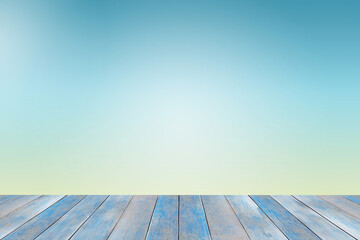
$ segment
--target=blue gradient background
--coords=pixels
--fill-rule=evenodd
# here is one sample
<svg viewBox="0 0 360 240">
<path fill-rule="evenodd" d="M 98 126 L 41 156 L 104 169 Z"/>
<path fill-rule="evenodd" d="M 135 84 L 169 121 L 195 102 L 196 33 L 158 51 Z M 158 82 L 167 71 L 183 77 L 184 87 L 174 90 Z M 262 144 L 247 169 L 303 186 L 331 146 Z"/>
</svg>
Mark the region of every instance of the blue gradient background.
<svg viewBox="0 0 360 240">
<path fill-rule="evenodd" d="M 0 1 L 0 158 L 1 162 L 0 193 L 24 194 L 28 193 L 147 194 L 326 194 L 360 193 L 360 49 L 360 3 L 356 1 Z"/>
</svg>

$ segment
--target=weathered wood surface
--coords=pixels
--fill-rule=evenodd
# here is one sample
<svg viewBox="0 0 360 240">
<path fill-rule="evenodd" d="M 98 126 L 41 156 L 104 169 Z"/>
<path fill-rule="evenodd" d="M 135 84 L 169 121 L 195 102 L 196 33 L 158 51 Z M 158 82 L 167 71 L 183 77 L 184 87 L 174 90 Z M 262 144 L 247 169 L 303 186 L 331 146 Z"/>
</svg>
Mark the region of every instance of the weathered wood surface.
<svg viewBox="0 0 360 240">
<path fill-rule="evenodd" d="M 327 201 L 335 206 L 339 208 L 358 219 L 360 219 L 360 205 L 343 196 L 338 196 L 328 195 L 326 196 L 318 196 L 321 198 Z"/>
<path fill-rule="evenodd" d="M 92 215 L 107 198 L 109 196 L 88 196 L 70 210 L 67 214 L 62 217 L 55 223 L 40 235 L 36 240 L 48 240 L 46 239 L 58 240 L 69 239 Z"/>
<path fill-rule="evenodd" d="M 358 204 L 360 204 L 360 195 L 349 195 L 345 196 L 345 197 Z"/>
<path fill-rule="evenodd" d="M 180 196 L 180 201 L 179 224 L 179 238 L 182 239 L 195 240 L 199 239 L 210 240 L 210 233 L 207 224 L 207 222 L 204 210 L 200 196 Z"/>
<path fill-rule="evenodd" d="M 268 217 L 264 213 L 249 196 L 227 196 L 227 197 L 239 220 L 242 224 L 250 237 L 250 239 L 269 239 L 284 240 L 288 239 L 284 235 Z"/>
<path fill-rule="evenodd" d="M 37 196 L 27 195 L 25 196 L 15 196 L 14 198 L 10 199 L 12 201 L 5 201 L 9 199 L 6 199 L 0 206 L 0 218 L 5 216 L 10 213 L 16 210 L 27 204 L 33 200 L 41 196 Z"/>
<path fill-rule="evenodd" d="M 316 196 L 296 196 L 296 198 L 321 215 L 337 226 L 339 227 L 357 239 L 360 239 L 360 221 L 352 216 L 329 203 Z"/>
<path fill-rule="evenodd" d="M 72 238 L 74 240 L 81 240 L 86 239 L 91 235 L 91 239 L 102 240 L 106 240 L 115 226 L 131 199 L 131 196 L 110 196 L 99 208 L 84 224 L 74 235 Z"/>
<path fill-rule="evenodd" d="M 134 196 L 129 205 L 116 226 L 110 235 L 109 240 L 126 239 L 145 239 L 146 235 L 152 215 L 154 210 L 157 197 L 155 196 Z"/>
<path fill-rule="evenodd" d="M 291 196 L 271 196 L 292 214 L 322 239 L 331 240 L 337 240 L 342 239 L 347 240 L 354 239 L 354 238 L 317 213 L 298 200 Z"/>
<path fill-rule="evenodd" d="M 188 240 L 197 239 L 206 240 L 210 239 L 219 240 L 238 240 L 288 239 L 292 240 L 305 239 L 349 240 L 360 239 L 360 196 L 225 196 L 221 195 L 213 196 L 107 196 L 7 196 L 0 196 L 0 239 L 9 240 L 21 240 L 34 239 L 38 240 L 89 239 L 107 239 L 112 240 L 119 239 L 170 240 L 175 239 Z"/>
<path fill-rule="evenodd" d="M 0 196 L 0 204 L 1 204 L 17 196 L 11 195 L 2 195 L 4 196 Z"/>
<path fill-rule="evenodd" d="M 178 239 L 178 232 L 179 220 L 178 222 L 179 214 L 179 196 L 159 196 L 154 211 L 153 216 L 151 220 L 149 230 L 146 238 L 147 240 L 168 239 Z"/>
<path fill-rule="evenodd" d="M 255 202 L 264 212 L 282 231 L 288 239 L 299 240 L 307 239 L 310 240 L 320 240 L 320 238 L 310 230 L 282 206 L 272 198 L 269 196 L 250 196 Z"/>
<path fill-rule="evenodd" d="M 13 233 L 4 238 L 4 240 L 21 240 L 34 239 L 42 233 L 62 216 L 66 213 L 74 206 L 84 198 L 84 196 L 67 196 L 54 204 L 27 222 L 19 228 Z"/>
<path fill-rule="evenodd" d="M 65 196 L 42 196 L 37 198 L 16 211 L 13 212 L 0 219 L 0 239 L 4 237 L 19 227 L 24 224 L 29 220 L 64 197 Z"/>
<path fill-rule="evenodd" d="M 225 197 L 226 196 L 218 195 L 216 196 L 202 196 L 203 203 L 211 234 L 213 240 L 248 240 L 250 239 L 247 234 Z"/>
</svg>

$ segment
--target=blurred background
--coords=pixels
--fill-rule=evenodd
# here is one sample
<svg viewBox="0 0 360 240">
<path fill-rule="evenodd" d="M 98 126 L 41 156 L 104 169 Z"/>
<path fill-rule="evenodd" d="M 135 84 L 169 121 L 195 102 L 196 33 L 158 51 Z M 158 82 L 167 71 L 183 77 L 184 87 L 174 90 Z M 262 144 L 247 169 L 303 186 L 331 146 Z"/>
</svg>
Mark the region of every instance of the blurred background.
<svg viewBox="0 0 360 240">
<path fill-rule="evenodd" d="M 360 1 L 346 1 L 189 1 L 69 1 L 17 1 L 3 0 L 0 5 L 0 194 L 9 194 L 268 194 L 335 194 L 360 193 L 360 64 Z"/>
</svg>

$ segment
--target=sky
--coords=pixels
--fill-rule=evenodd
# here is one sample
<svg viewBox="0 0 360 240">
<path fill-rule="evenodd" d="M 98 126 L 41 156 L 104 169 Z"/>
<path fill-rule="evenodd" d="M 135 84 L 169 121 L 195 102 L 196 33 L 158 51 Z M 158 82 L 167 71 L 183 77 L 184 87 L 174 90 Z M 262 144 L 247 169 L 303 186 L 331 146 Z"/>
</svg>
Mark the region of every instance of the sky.
<svg viewBox="0 0 360 240">
<path fill-rule="evenodd" d="M 0 5 L 0 194 L 359 194 L 360 168 L 360 3 L 356 1 L 280 1 L 170 1 L 89 1 L 51 0 L 17 1 L 3 0 Z"/>
</svg>

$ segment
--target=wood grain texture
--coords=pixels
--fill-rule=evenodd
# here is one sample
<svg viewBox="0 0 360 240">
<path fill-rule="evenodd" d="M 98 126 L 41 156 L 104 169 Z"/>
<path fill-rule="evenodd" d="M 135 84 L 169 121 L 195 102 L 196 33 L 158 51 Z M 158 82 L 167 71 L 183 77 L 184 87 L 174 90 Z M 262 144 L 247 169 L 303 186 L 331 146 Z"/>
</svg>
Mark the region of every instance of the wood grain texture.
<svg viewBox="0 0 360 240">
<path fill-rule="evenodd" d="M 178 211 L 179 205 L 178 196 L 159 196 L 155 207 L 153 215 L 148 232 L 146 239 L 149 240 L 157 240 L 162 239 L 167 240 L 178 239 Z"/>
<path fill-rule="evenodd" d="M 318 196 L 322 199 L 341 209 L 351 215 L 355 217 L 359 220 L 360 218 L 360 205 L 348 199 L 343 196 L 325 195 L 327 196 L 321 195 L 323 196 Z"/>
<path fill-rule="evenodd" d="M 238 218 L 244 227 L 251 239 L 288 239 L 284 235 L 271 221 L 253 201 L 249 196 L 227 196 L 228 199 Z"/>
<path fill-rule="evenodd" d="M 91 239 L 102 240 L 106 240 L 117 223 L 128 204 L 131 199 L 131 196 L 114 196 L 116 195 L 108 197 L 105 201 L 86 222 L 80 228 L 71 239 L 76 240 Z"/>
<path fill-rule="evenodd" d="M 49 239 L 54 240 L 58 240 L 69 239 L 95 211 L 105 200 L 109 196 L 87 196 L 68 212 L 49 228 L 38 237 L 37 236 L 36 240 L 47 240 Z"/>
<path fill-rule="evenodd" d="M 13 195 L 1 195 L 0 198 L 0 204 L 4 203 L 4 202 L 8 201 L 8 200 L 13 198 L 17 196 Z"/>
<path fill-rule="evenodd" d="M 30 220 L 12 233 L 3 239 L 6 240 L 24 240 L 33 239 L 40 235 L 44 231 L 52 224 L 67 212 L 75 205 L 85 197 L 83 196 L 68 196 L 55 203 L 51 206 Z"/>
<path fill-rule="evenodd" d="M 250 239 L 247 234 L 225 197 L 226 196 L 220 195 L 214 196 L 201 196 L 203 203 L 205 211 L 211 234 L 212 240 L 248 240 Z"/>
<path fill-rule="evenodd" d="M 304 224 L 322 239 L 331 240 L 340 240 L 338 239 L 346 240 L 355 239 L 337 227 L 317 213 L 310 209 L 305 205 L 301 202 L 291 196 L 272 196 L 272 197 Z"/>
<path fill-rule="evenodd" d="M 119 221 L 110 235 L 109 240 L 114 240 L 125 239 L 130 240 L 145 239 L 147 231 L 149 227 L 151 218 L 155 207 L 157 196 L 134 196 Z"/>
<path fill-rule="evenodd" d="M 179 221 L 179 239 L 188 240 L 209 240 L 211 239 L 204 210 L 200 196 L 191 195 L 191 196 L 182 195 L 180 198 Z"/>
<path fill-rule="evenodd" d="M 305 239 L 312 240 L 320 240 L 320 238 L 311 231 L 302 223 L 297 219 L 289 212 L 277 202 L 269 196 L 250 196 L 256 203 L 265 213 L 278 227 L 286 236 L 288 239 L 297 240 L 301 240 Z"/>
<path fill-rule="evenodd" d="M 333 223 L 354 237 L 360 240 L 360 221 L 354 217 L 345 212 L 326 201 L 323 200 L 316 196 L 303 196 L 297 195 L 296 198 L 314 210 Z"/>
<path fill-rule="evenodd" d="M 356 195 L 349 195 L 345 196 L 345 197 L 358 204 L 360 204 L 360 196 Z"/>
<path fill-rule="evenodd" d="M 18 228 L 29 220 L 49 207 L 59 200 L 65 196 L 41 196 L 23 207 L 23 208 L 11 213 L 4 217 L 0 219 L 0 238 L 2 238 Z"/>
<path fill-rule="evenodd" d="M 0 239 L 9 240 L 23 240 L 32 239 L 41 240 L 88 239 L 101 240 L 130 239 L 165 240 L 179 239 L 183 240 L 202 239 L 226 240 L 241 239 L 281 239 L 296 240 L 300 239 L 317 240 L 321 239 L 332 240 L 349 240 L 360 239 L 359 201 L 360 196 L 229 196 L 116 196 L 5 196 L 0 196 Z"/>
<path fill-rule="evenodd" d="M 14 211 L 20 208 L 37 198 L 41 196 L 37 195 L 25 195 L 23 196 L 16 196 L 13 198 L 11 198 L 11 201 L 6 201 L 2 204 L 0 206 L 0 218 L 1 218 Z"/>
</svg>

